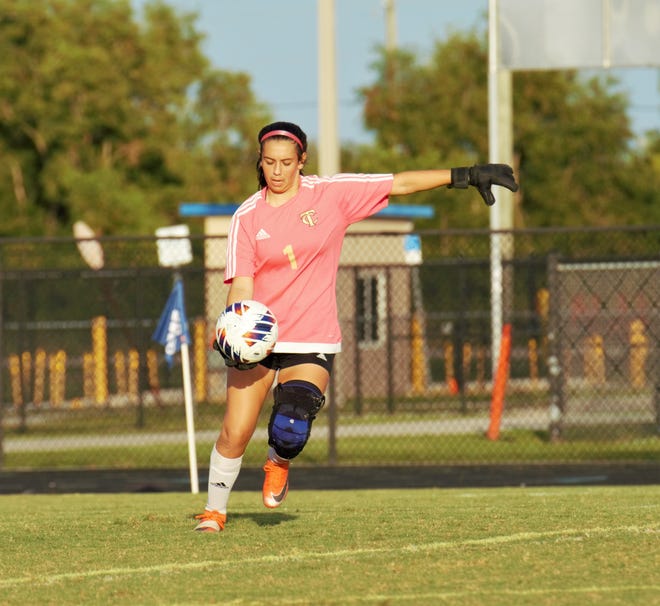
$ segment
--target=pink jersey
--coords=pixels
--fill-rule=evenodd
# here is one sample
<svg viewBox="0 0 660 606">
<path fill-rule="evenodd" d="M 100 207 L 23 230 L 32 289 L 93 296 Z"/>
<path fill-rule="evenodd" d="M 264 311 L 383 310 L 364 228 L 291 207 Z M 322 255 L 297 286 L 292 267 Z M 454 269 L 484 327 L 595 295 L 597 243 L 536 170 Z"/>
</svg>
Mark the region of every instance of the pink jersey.
<svg viewBox="0 0 660 606">
<path fill-rule="evenodd" d="M 254 277 L 253 298 L 267 305 L 278 319 L 279 337 L 274 351 L 289 353 L 335 353 L 341 351 L 341 339 L 336 300 L 336 279 L 343 239 L 349 225 L 376 213 L 387 206 L 393 179 L 392 174 L 340 174 L 333 177 L 302 176 L 297 195 L 280 207 L 272 207 L 265 202 L 265 189 L 254 194 L 239 207 L 232 218 L 228 240 L 225 283 L 239 276 Z"/>
</svg>

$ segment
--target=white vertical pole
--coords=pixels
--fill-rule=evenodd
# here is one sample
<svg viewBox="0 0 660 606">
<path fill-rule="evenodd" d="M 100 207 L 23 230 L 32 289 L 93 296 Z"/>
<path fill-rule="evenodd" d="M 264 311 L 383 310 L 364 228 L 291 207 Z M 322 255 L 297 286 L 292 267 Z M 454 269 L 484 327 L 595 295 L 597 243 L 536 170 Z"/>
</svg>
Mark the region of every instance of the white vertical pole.
<svg viewBox="0 0 660 606">
<path fill-rule="evenodd" d="M 181 354 L 184 394 L 185 410 L 190 473 L 191 493 L 195 494 L 199 494 L 199 486 L 195 439 L 194 416 L 192 401 L 192 393 L 190 367 L 189 348 L 186 342 L 181 344 Z"/>
<path fill-rule="evenodd" d="M 385 0 L 386 37 L 386 50 L 391 52 L 396 50 L 398 46 L 397 26 L 396 13 L 395 0 Z"/>
<path fill-rule="evenodd" d="M 318 0 L 318 85 L 319 99 L 318 103 L 319 111 L 319 174 L 329 176 L 339 173 L 340 161 L 337 119 L 337 90 L 335 58 L 335 15 L 334 0 Z"/>
<path fill-rule="evenodd" d="M 603 0 L 602 5 L 602 30 L 603 48 L 602 67 L 608 70 L 611 66 L 611 21 L 612 17 L 610 0 Z"/>
<path fill-rule="evenodd" d="M 491 231 L 490 242 L 491 294 L 491 347 L 492 371 L 494 376 L 498 363 L 502 326 L 503 304 L 502 242 L 501 234 L 496 233 L 501 227 L 501 217 L 497 203 L 490 207 L 490 227 Z M 499 53 L 497 0 L 489 0 L 489 13 L 488 76 L 488 118 L 489 162 L 498 162 L 499 146 L 499 92 L 498 83 Z"/>
</svg>

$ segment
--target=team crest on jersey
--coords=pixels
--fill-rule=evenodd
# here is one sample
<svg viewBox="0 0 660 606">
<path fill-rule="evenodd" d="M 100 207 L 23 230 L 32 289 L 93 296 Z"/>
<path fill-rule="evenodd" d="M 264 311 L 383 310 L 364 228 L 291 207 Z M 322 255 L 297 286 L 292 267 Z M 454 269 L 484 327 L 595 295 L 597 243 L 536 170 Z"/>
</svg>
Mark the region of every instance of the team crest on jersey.
<svg viewBox="0 0 660 606">
<path fill-rule="evenodd" d="M 304 212 L 299 215 L 303 224 L 309 227 L 312 227 L 316 225 L 318 221 L 318 218 L 315 210 L 312 209 Z"/>
</svg>

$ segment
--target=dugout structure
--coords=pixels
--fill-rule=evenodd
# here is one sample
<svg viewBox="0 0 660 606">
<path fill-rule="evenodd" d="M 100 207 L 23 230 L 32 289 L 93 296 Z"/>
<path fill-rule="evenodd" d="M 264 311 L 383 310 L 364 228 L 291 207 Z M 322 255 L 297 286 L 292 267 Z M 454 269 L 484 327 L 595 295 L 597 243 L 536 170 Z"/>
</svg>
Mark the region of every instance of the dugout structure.
<svg viewBox="0 0 660 606">
<path fill-rule="evenodd" d="M 605 436 L 610 438 L 660 434 L 660 260 L 581 262 L 565 261 L 554 255 L 549 258 L 550 320 L 548 335 L 548 365 L 550 384 L 550 432 L 553 439 L 577 437 L 586 439 Z"/>
</svg>

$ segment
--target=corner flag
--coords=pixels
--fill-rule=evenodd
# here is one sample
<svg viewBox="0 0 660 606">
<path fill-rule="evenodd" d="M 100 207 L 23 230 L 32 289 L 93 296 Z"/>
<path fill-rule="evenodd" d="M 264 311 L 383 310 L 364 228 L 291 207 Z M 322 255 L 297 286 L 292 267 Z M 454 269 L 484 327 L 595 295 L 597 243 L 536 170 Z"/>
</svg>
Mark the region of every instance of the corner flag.
<svg viewBox="0 0 660 606">
<path fill-rule="evenodd" d="M 183 291 L 183 284 L 181 280 L 177 279 L 163 311 L 155 331 L 152 336 L 152 340 L 156 341 L 165 347 L 165 358 L 171 369 L 173 361 L 173 356 L 180 351 L 182 344 L 190 344 L 191 340 L 185 310 Z"/>
<path fill-rule="evenodd" d="M 182 372 L 188 448 L 191 488 L 191 492 L 196 495 L 199 491 L 199 485 L 197 465 L 192 390 L 190 371 L 189 346 L 191 342 L 184 304 L 183 285 L 181 278 L 177 277 L 172 290 L 151 339 L 165 346 L 165 358 L 171 369 L 173 357 L 177 352 L 181 351 Z"/>
</svg>

